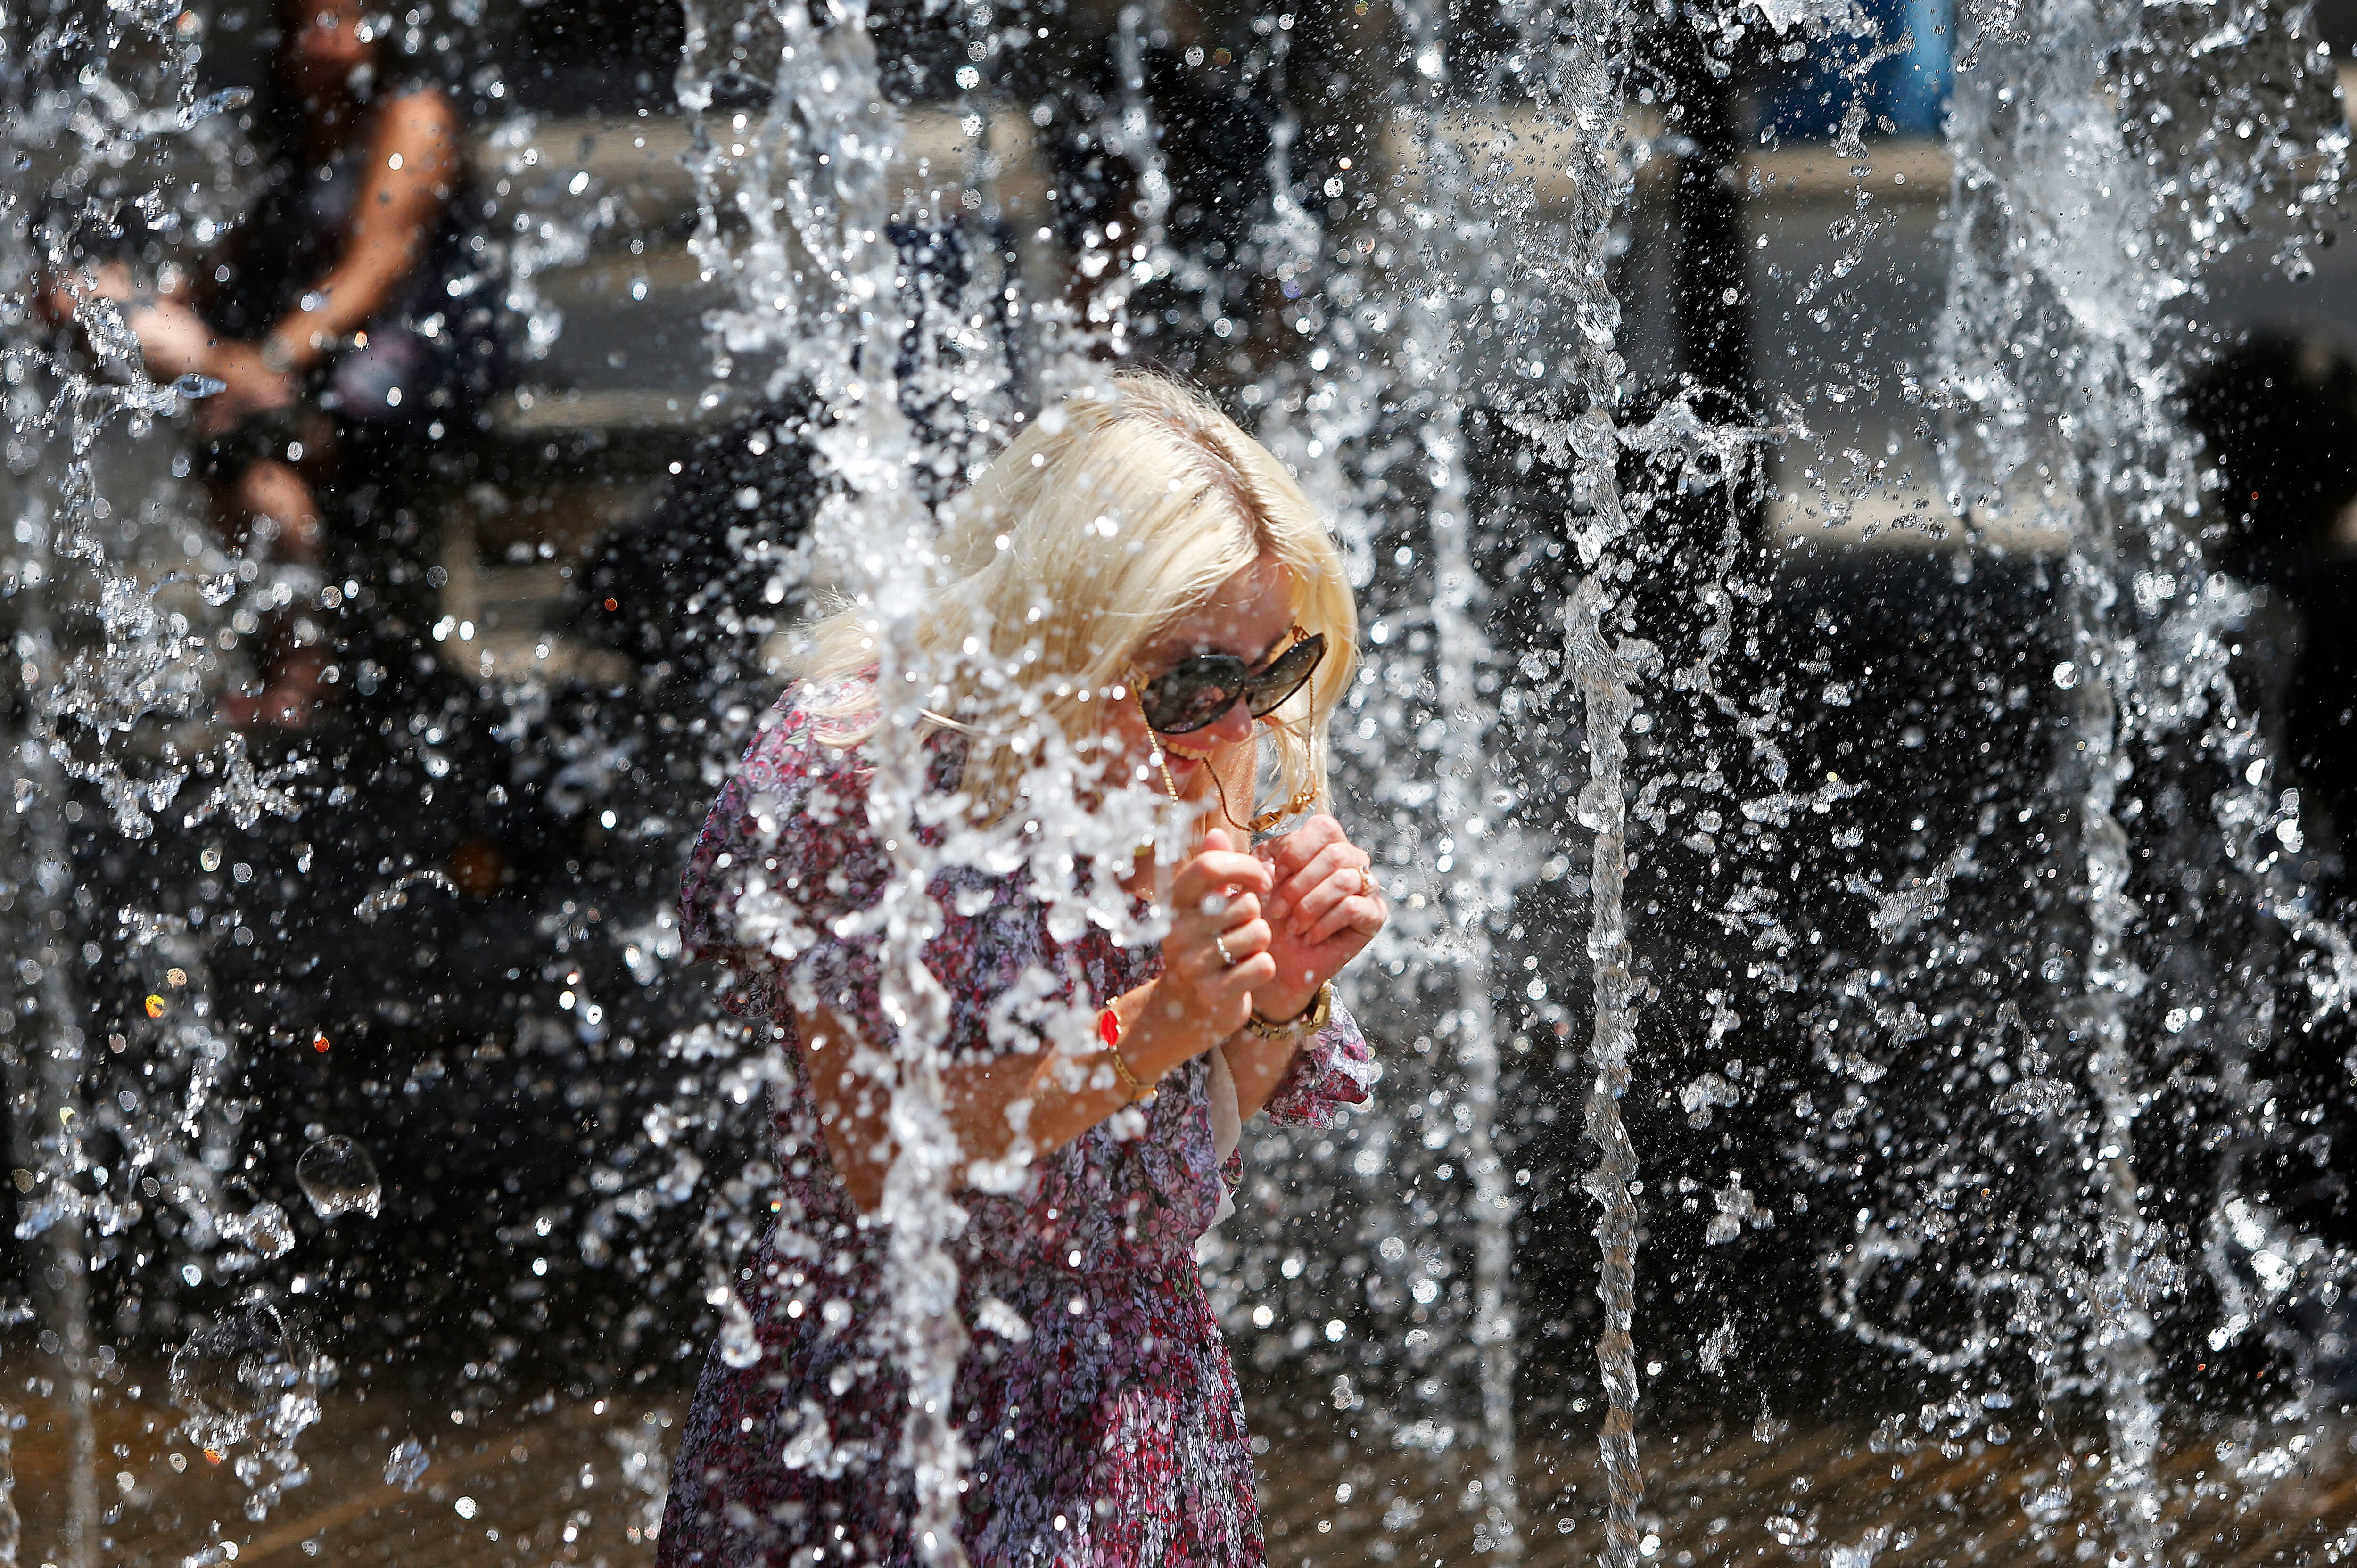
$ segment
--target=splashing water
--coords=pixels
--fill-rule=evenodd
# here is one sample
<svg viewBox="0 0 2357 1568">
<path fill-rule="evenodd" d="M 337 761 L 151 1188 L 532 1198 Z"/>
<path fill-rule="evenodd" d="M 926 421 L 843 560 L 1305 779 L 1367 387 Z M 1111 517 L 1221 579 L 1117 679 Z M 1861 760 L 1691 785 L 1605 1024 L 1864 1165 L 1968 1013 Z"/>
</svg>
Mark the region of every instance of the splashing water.
<svg viewBox="0 0 2357 1568">
<path fill-rule="evenodd" d="M 113 1399 L 142 1294 L 156 1325 L 174 1322 L 177 1296 L 251 1271 L 266 1281 L 222 1313 L 189 1312 L 173 1355 L 172 1393 L 225 1461 L 245 1493 L 245 1519 L 259 1521 L 305 1474 L 293 1445 L 317 1415 L 308 1383 L 327 1366 L 278 1316 L 276 1266 L 301 1240 L 285 1207 L 253 1191 L 245 1019 L 216 997 L 211 959 L 255 942 L 239 915 L 206 927 L 210 881 L 252 889 L 255 867 L 209 846 L 173 887 L 151 872 L 176 853 L 172 832 L 203 826 L 245 835 L 300 818 L 320 759 L 256 757 L 271 743 L 206 724 L 220 659 L 269 615 L 336 607 L 344 590 L 203 542 L 180 486 L 191 465 L 147 460 L 174 423 L 225 385 L 207 374 L 152 377 L 125 306 L 91 285 L 93 265 L 118 263 L 160 290 L 191 248 L 219 241 L 245 215 L 237 118 L 253 93 L 198 89 L 210 28 L 242 23 L 167 1 L 105 11 L 41 4 L 14 14 L 0 43 L 0 141 L 9 163 L 0 188 L 0 347 L 9 426 L 5 610 L 16 675 L 7 717 L 0 907 L 16 1004 L 1 1047 L 15 1114 L 18 1217 L 42 1333 L 39 1391 L 56 1398 L 66 1457 L 41 1557 L 80 1568 L 113 1554 L 97 1490 L 99 1405 Z M 489 282 L 548 339 L 557 317 L 536 302 L 531 276 L 597 221 L 521 223 L 516 242 L 478 243 L 476 272 L 451 280 L 452 301 Z M 111 826 L 139 871 L 94 870 L 101 822 Z M 339 1200 L 373 1210 L 373 1176 Z M 425 50 L 414 14 L 394 42 Z M 17 1561 L 14 1507 L 1 1561 Z M 505 91 L 489 71 L 475 85 L 493 100 Z M 299 844 L 292 871 L 311 870 L 310 846 Z M 135 1274 L 128 1316 L 117 1281 Z M 145 1002 L 124 1018 L 120 989 Z M 492 206 L 522 207 L 502 184 Z"/>
<path fill-rule="evenodd" d="M 1636 1039 L 1629 940 L 1624 910 L 1627 733 L 1642 643 L 1613 638 L 1605 628 L 1619 589 L 1614 550 L 1632 524 L 1619 489 L 1620 411 L 1623 369 L 1616 350 L 1620 311 L 1605 270 L 1614 215 L 1613 162 L 1624 134 L 1615 114 L 1598 118 L 1599 106 L 1616 104 L 1626 17 L 1607 0 L 1595 0 L 1550 16 L 1534 16 L 1522 42 L 1537 58 L 1540 101 L 1587 132 L 1574 155 L 1577 215 L 1563 228 L 1559 253 L 1547 257 L 1573 295 L 1569 421 L 1552 435 L 1550 457 L 1568 472 L 1568 526 L 1584 572 L 1565 611 L 1566 665 L 1584 704 L 1589 779 L 1578 795 L 1577 821 L 1593 834 L 1589 863 L 1592 1015 L 1586 1129 L 1598 1159 L 1582 1183 L 1601 1211 L 1595 1231 L 1602 1257 L 1597 1289 L 1603 1315 L 1595 1349 L 1608 1401 L 1598 1440 L 1609 1491 L 1604 1558 L 1616 1568 L 1631 1568 L 1639 1561 L 1643 1489 L 1634 1430 L 1638 1387 L 1634 1344 L 1637 1157 L 1620 1112 Z"/>
<path fill-rule="evenodd" d="M 2029 1301 L 2081 1303 L 2076 1351 L 2098 1369 L 2116 1544 L 2124 1561 L 2159 1562 L 2161 1491 L 2153 1468 L 2164 1423 L 2155 1319 L 2180 1277 L 2160 1231 L 2155 1179 L 2138 1170 L 2139 1124 L 2168 1062 L 2139 1045 L 2157 995 L 2193 971 L 2224 978 L 2201 944 L 2181 945 L 2139 891 L 2130 822 L 2154 793 L 2204 764 L 2184 747 L 2209 712 L 2217 725 L 2202 741 L 2238 763 L 2256 750 L 2221 651 L 2227 639 L 2197 538 L 2201 502 L 2191 442 L 2177 421 L 2169 310 L 2200 287 L 2199 263 L 2233 242 L 2217 215 L 2276 202 L 2287 221 L 2285 258 L 2299 270 L 2309 212 L 2330 188 L 2345 134 L 2316 110 L 2328 92 L 2296 33 L 2274 19 L 2238 18 L 2283 50 L 2274 128 L 2235 168 L 2222 166 L 2198 113 L 2183 133 L 2163 127 L 2190 93 L 2222 91 L 2203 48 L 2175 56 L 2174 19 L 2090 4 L 1966 12 L 1961 38 L 1965 60 L 1952 125 L 1959 231 L 1940 345 L 1952 403 L 1951 503 L 1984 515 L 2018 509 L 2050 511 L 2064 537 L 2062 718 L 2047 797 L 2061 805 L 2063 868 L 2084 912 L 2075 973 L 2050 966 L 2053 1015 L 2032 1058 L 2066 1048 L 2093 1101 L 2085 1115 L 2059 1084 L 2040 1098 L 2028 1079 L 2003 1103 L 2066 1132 L 2090 1176 L 2083 1197 L 2054 1193 L 2080 1217 L 2049 1230 L 2065 1249 L 2042 1262 L 2051 1283 L 2016 1282 Z M 2249 798 L 2232 784 L 2218 796 L 2226 854 L 2256 902 L 2329 963 L 2311 983 L 2319 1009 L 2346 1007 L 2346 938 L 2309 914 L 2277 854 L 2252 854 L 2232 823 Z M 2323 173 L 2289 177 L 2277 163 L 2286 146 L 2320 147 Z M 2199 585 L 2174 609 L 2130 586 L 2164 581 Z M 2266 90 L 2244 85 L 2224 92 L 2246 114 Z M 2083 1226 L 2093 1232 L 2092 1270 L 2076 1262 Z M 2031 467 L 2068 477 L 2061 487 L 2027 483 Z M 2233 1162 L 2221 1172 L 2218 1201 L 2233 1201 Z M 2061 404 L 2070 413 L 2046 425 L 2030 411 Z M 2205 855 L 2191 835 L 2178 834 L 2179 854 Z M 2067 1386 L 2065 1367 L 2043 1352 L 2048 1375 Z M 2121 115 L 2115 93 L 2140 110 Z"/>
<path fill-rule="evenodd" d="M 14 1412 L 0 1405 L 0 1563 L 14 1568 L 18 1563 L 22 1532 L 20 1516 L 15 1503 L 14 1433 Z"/>
<path fill-rule="evenodd" d="M 891 1321 L 876 1326 L 878 1346 L 908 1384 L 899 1456 L 916 1488 L 910 1534 L 928 1563 L 963 1563 L 956 1526 L 967 1450 L 951 1412 L 957 1367 L 968 1341 L 957 1303 L 957 1269 L 946 1248 L 963 1227 L 963 1212 L 950 1196 L 956 1153 L 942 1111 L 938 1046 L 948 1031 L 947 997 L 920 959 L 942 918 L 928 887 L 939 862 L 903 824 L 920 820 L 928 767 L 918 739 L 928 682 L 902 664 L 911 619 L 927 612 L 918 573 L 891 565 L 923 559 L 927 516 L 909 487 L 914 450 L 892 352 L 910 333 L 894 240 L 894 168 L 903 140 L 896 112 L 882 97 L 865 5 L 856 4 L 815 25 L 805 8 L 787 4 L 770 13 L 780 37 L 773 103 L 736 203 L 753 219 L 751 242 L 734 253 L 718 240 L 714 155 L 699 131 L 700 255 L 708 268 L 729 270 L 748 308 L 720 319 L 716 373 L 728 374 L 736 352 L 783 349 L 769 391 L 773 397 L 798 373 L 840 417 L 812 435 L 838 480 L 813 531 L 818 570 L 876 616 L 882 714 L 869 811 L 879 839 L 895 846 L 894 873 L 872 919 L 884 935 L 884 1009 L 901 1025 L 896 1060 L 867 1065 L 890 1083 L 889 1126 L 896 1152 L 885 1181 L 880 1214 L 891 1231 L 886 1269 Z M 827 258 L 831 288 L 808 319 L 781 316 L 791 281 L 777 217 L 783 212 L 808 254 Z M 681 97 L 694 113 L 709 103 L 693 41 L 682 67 Z M 771 180 L 785 173 L 784 192 L 772 195 Z"/>
<path fill-rule="evenodd" d="M 448 875 L 437 869 L 429 868 L 405 874 L 392 884 L 369 893 L 354 908 L 353 913 L 365 921 L 372 923 L 382 915 L 404 907 L 408 903 L 410 890 L 418 886 L 431 886 L 445 892 L 457 893 L 457 885 Z"/>
<path fill-rule="evenodd" d="M 286 1484 L 300 1484 L 301 1466 L 291 1446 L 299 1434 L 319 1419 L 317 1389 L 326 1364 L 273 1305 L 259 1301 L 229 1313 L 190 1337 L 175 1353 L 169 1369 L 173 1400 L 186 1413 L 188 1437 L 209 1453 L 226 1455 L 251 1442 L 256 1452 L 239 1455 L 236 1466 L 254 1498 L 266 1508 Z M 275 1465 L 276 1476 L 263 1483 L 265 1463 Z"/>
</svg>

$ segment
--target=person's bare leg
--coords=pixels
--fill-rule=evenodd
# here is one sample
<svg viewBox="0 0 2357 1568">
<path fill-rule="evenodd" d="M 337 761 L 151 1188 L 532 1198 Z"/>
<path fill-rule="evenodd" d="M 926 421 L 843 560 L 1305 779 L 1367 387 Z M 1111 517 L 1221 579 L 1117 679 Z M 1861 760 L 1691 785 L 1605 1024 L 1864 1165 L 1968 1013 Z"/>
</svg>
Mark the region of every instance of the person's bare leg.
<svg viewBox="0 0 2357 1568">
<path fill-rule="evenodd" d="M 252 542 L 281 559 L 317 569 L 324 560 L 324 521 L 309 485 L 293 466 L 276 460 L 253 463 L 225 497 L 231 542 Z M 324 705 L 328 651 L 316 642 L 298 640 L 300 612 L 274 612 L 263 636 L 263 691 L 254 694 L 232 694 L 222 699 L 223 720 L 239 728 L 270 725 L 302 728 Z"/>
</svg>

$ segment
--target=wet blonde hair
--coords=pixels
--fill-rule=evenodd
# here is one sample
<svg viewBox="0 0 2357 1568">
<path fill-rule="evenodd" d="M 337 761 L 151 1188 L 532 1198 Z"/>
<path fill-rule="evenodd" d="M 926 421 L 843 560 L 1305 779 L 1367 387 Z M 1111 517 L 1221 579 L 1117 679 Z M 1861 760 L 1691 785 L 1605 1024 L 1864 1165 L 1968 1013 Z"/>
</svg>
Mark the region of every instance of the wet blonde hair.
<svg viewBox="0 0 2357 1568">
<path fill-rule="evenodd" d="M 987 818 L 1011 811 L 1041 720 L 1051 721 L 1079 751 L 1092 750 L 1102 707 L 1124 683 L 1137 650 L 1164 628 L 1205 602 L 1231 577 L 1265 554 L 1286 567 L 1296 624 L 1327 639 L 1327 651 L 1308 684 L 1269 717 L 1268 730 L 1287 798 L 1327 799 L 1328 721 L 1353 679 L 1358 619 L 1341 554 L 1324 520 L 1275 456 L 1201 397 L 1160 378 L 1126 373 L 1043 413 L 990 467 L 956 506 L 933 551 L 932 611 L 917 622 L 901 663 L 925 682 L 932 722 L 972 736 L 963 787 Z M 854 680 L 877 662 L 875 619 L 864 607 L 851 606 L 815 622 L 797 672 L 816 690 Z M 856 718 L 873 697 L 851 688 L 836 718 Z M 873 722 L 840 731 L 848 745 L 872 733 Z"/>
</svg>

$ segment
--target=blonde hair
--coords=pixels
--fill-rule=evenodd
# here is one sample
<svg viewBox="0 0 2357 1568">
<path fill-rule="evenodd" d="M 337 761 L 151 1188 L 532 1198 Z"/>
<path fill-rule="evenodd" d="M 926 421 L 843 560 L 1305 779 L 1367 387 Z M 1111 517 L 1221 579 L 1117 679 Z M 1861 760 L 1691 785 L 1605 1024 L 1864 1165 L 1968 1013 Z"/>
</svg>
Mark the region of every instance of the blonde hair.
<svg viewBox="0 0 2357 1568">
<path fill-rule="evenodd" d="M 1232 575 L 1267 555 L 1286 567 L 1297 624 L 1327 639 L 1327 652 L 1308 685 L 1271 716 L 1270 732 L 1287 796 L 1326 800 L 1329 719 L 1353 680 L 1358 620 L 1341 555 L 1323 519 L 1275 456 L 1205 400 L 1161 378 L 1127 373 L 1042 413 L 963 496 L 933 549 L 931 611 L 910 628 L 915 646 L 900 650 L 902 665 L 925 683 L 933 721 L 973 736 L 963 786 L 986 819 L 1011 811 L 1039 720 L 1052 721 L 1078 751 L 1091 749 L 1102 704 L 1123 683 L 1138 648 L 1172 621 L 1204 603 Z M 813 688 L 808 701 L 876 665 L 876 620 L 865 607 L 848 606 L 814 623 L 798 673 Z M 845 687 L 831 717 L 857 720 L 873 695 Z M 873 733 L 874 719 L 836 730 L 846 746 Z"/>
</svg>

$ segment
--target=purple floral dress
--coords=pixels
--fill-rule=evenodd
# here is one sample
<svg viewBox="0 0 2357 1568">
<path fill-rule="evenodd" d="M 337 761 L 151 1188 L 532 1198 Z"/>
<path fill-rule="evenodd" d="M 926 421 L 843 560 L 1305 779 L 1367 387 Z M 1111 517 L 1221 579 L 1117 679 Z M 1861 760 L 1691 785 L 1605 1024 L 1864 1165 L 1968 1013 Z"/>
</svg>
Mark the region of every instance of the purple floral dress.
<svg viewBox="0 0 2357 1568">
<path fill-rule="evenodd" d="M 970 1345 L 960 1369 L 956 1410 L 972 1458 L 963 1520 L 963 1544 L 975 1568 L 1264 1563 L 1248 1441 L 1232 1367 L 1193 1258 L 1226 1190 L 1214 1147 L 1203 1057 L 1167 1078 L 1135 1136 L 1104 1122 L 1032 1166 L 1019 1192 L 959 1194 L 970 1218 L 954 1246 Z M 896 1462 L 904 1384 L 866 1333 L 879 1293 L 884 1232 L 866 1225 L 833 1170 L 813 1102 L 798 1076 L 772 1094 L 770 1112 L 781 1186 L 777 1219 L 738 1284 L 753 1317 L 759 1355 L 711 1353 L 682 1436 L 661 1537 L 658 1568 L 912 1563 L 907 1477 Z M 881 1011 L 876 938 L 834 936 L 836 920 L 876 903 L 890 868 L 868 825 L 866 748 L 820 744 L 825 729 L 787 695 L 714 806 L 686 875 L 682 908 L 691 950 L 728 966 L 726 993 L 734 1010 L 793 1029 L 783 994 L 824 1000 L 881 1043 L 893 1037 Z M 1015 994 L 1083 995 L 1092 1007 L 1155 976 L 1159 951 L 1123 948 L 1092 924 L 1060 940 L 1024 877 L 955 867 L 934 880 L 945 923 L 925 960 L 952 999 L 950 1051 L 966 1060 L 996 1052 L 988 1020 Z M 1340 1006 L 1329 1027 L 1303 1044 L 1267 1112 L 1280 1122 L 1321 1125 L 1367 1097 L 1369 1050 Z M 769 936 L 778 895 L 806 945 L 784 960 Z M 934 750 L 933 785 L 952 787 L 961 761 L 954 740 Z"/>
</svg>

